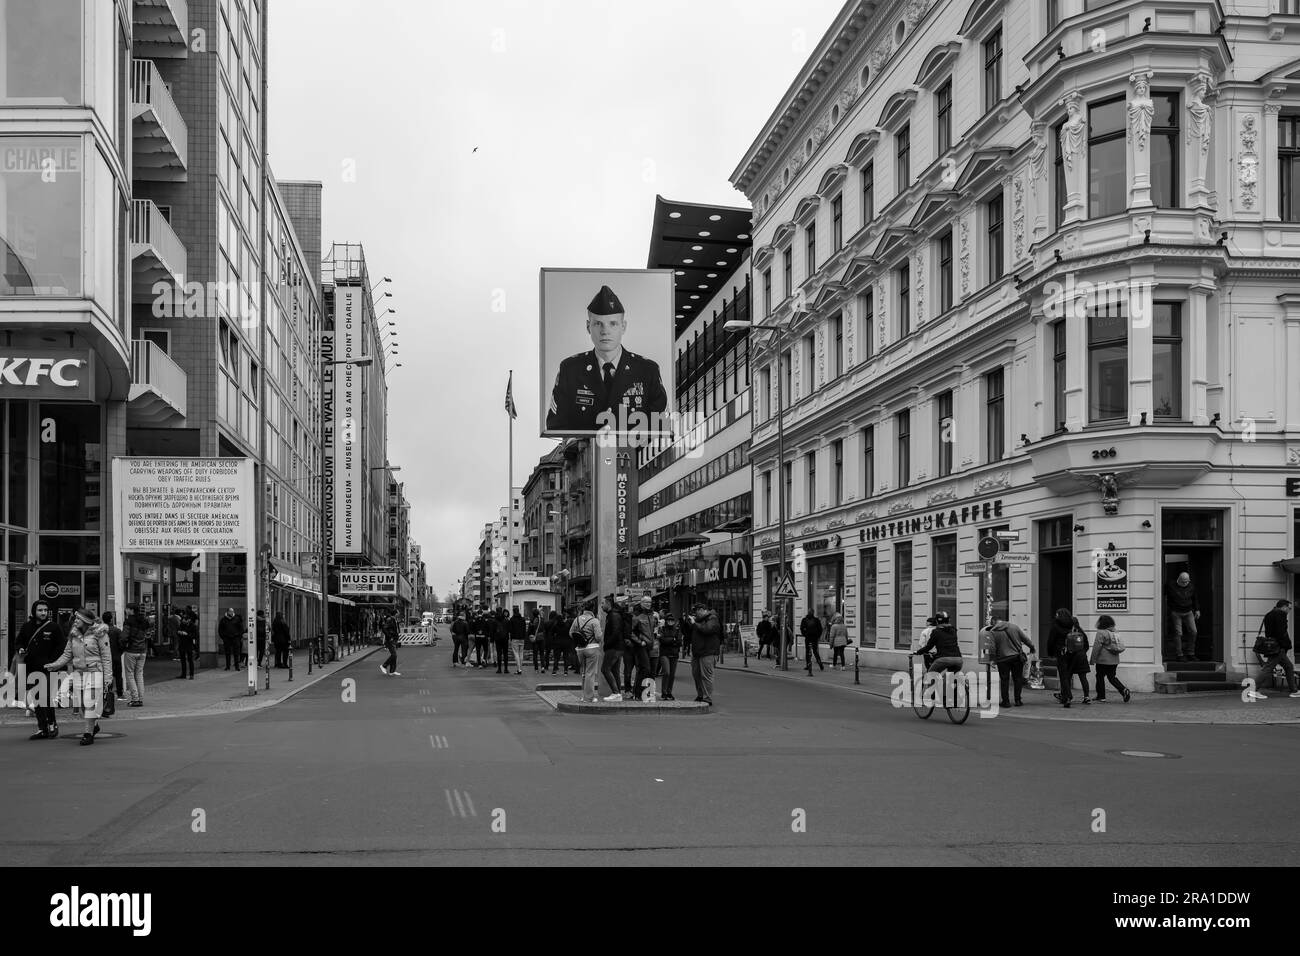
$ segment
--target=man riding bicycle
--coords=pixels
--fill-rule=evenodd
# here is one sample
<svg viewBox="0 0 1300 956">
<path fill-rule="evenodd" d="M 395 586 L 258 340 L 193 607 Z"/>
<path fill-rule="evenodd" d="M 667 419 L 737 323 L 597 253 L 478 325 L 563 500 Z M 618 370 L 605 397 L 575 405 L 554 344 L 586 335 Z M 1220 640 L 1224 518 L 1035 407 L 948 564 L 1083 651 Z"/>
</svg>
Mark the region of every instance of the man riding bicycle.
<svg viewBox="0 0 1300 956">
<path fill-rule="evenodd" d="M 947 612 L 939 610 L 933 619 L 935 625 L 926 644 L 912 652 L 923 655 L 930 660 L 928 672 L 936 672 L 949 671 L 960 672 L 965 664 L 959 645 L 957 631 L 951 624 Z"/>
</svg>

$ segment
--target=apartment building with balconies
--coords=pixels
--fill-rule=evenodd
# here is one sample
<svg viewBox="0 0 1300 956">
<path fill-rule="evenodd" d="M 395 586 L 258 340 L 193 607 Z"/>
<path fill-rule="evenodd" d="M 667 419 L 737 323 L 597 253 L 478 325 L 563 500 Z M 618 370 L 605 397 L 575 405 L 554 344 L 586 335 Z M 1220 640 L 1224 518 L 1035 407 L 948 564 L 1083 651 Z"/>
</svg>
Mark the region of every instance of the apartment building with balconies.
<svg viewBox="0 0 1300 956">
<path fill-rule="evenodd" d="M 843 614 L 867 661 L 899 667 L 928 615 L 948 610 L 970 655 L 989 612 L 1017 620 L 1042 646 L 1053 610 L 1067 606 L 1091 628 L 1099 612 L 1113 614 L 1128 646 L 1121 672 L 1138 687 L 1180 683 L 1164 587 L 1181 571 L 1190 573 L 1202 611 L 1195 655 L 1218 672 L 1244 668 L 1258 620 L 1279 596 L 1295 596 L 1300 512 L 1286 479 L 1300 459 L 1300 208 L 1300 59 L 1300 12 L 1277 0 L 1233 3 L 1072 0 L 898 0 L 846 4 L 731 177 L 756 206 L 753 272 L 758 318 L 782 326 L 781 336 L 755 341 L 755 546 L 765 567 L 754 606 L 767 605 L 778 567 L 775 495 L 784 495 L 801 614 Z M 996 531 L 1017 531 L 1024 562 L 994 565 L 990 610 L 984 577 L 963 573 L 979 538 Z M 776 457 L 776 389 L 785 401 L 785 458 Z"/>
</svg>

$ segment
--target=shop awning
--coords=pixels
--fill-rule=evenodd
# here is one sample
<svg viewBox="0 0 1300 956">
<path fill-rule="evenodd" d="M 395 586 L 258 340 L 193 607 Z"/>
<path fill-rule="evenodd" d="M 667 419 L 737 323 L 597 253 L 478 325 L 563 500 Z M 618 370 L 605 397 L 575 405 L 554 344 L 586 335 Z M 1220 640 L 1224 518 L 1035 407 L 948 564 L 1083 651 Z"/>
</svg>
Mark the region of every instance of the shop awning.
<svg viewBox="0 0 1300 956">
<path fill-rule="evenodd" d="M 356 606 L 354 601 L 334 595 L 329 595 L 329 602 L 351 607 Z M 318 594 L 320 592 L 314 592 Z"/>
<path fill-rule="evenodd" d="M 1300 574 L 1300 557 L 1292 558 L 1275 561 L 1273 565 L 1286 572 L 1292 574 Z"/>
<path fill-rule="evenodd" d="M 668 542 L 668 547 L 673 550 L 680 550 L 694 547 L 698 547 L 710 543 L 710 539 L 706 536 L 698 534 L 692 534 L 690 535 L 682 535 L 675 538 Z"/>
</svg>

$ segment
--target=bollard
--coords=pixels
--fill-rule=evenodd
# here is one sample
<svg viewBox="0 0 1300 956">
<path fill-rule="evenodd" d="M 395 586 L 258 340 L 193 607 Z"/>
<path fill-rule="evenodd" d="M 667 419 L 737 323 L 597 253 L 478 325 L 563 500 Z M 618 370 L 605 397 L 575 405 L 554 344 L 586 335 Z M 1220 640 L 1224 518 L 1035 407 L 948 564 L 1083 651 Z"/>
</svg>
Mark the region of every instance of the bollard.
<svg viewBox="0 0 1300 956">
<path fill-rule="evenodd" d="M 748 669 L 748 645 L 742 636 L 743 664 L 744 668 Z"/>
<path fill-rule="evenodd" d="M 855 667 L 854 671 L 855 677 L 855 685 L 860 684 L 859 663 L 859 650 L 855 645 Z"/>
</svg>

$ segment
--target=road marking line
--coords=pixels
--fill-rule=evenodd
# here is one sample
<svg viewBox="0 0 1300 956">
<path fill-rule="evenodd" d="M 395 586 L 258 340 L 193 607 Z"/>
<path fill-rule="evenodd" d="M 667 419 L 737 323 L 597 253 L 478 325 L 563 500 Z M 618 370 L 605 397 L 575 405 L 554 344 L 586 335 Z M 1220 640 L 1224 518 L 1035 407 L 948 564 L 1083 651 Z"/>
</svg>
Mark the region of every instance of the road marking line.
<svg viewBox="0 0 1300 956">
<path fill-rule="evenodd" d="M 419 696 L 429 696 L 430 693 L 428 689 L 423 689 L 419 689 Z"/>
<path fill-rule="evenodd" d="M 452 797 L 452 791 L 445 788 L 444 792 L 448 802 L 449 810 L 452 816 L 456 816 L 456 809 Z"/>
<path fill-rule="evenodd" d="M 461 799 L 461 793 L 457 790 L 452 790 L 460 817 L 466 817 L 465 809 Z"/>
<path fill-rule="evenodd" d="M 469 811 L 471 816 L 477 816 L 472 800 L 468 791 L 466 791 L 464 796 L 467 803 L 468 803 Z"/>
<path fill-rule="evenodd" d="M 437 735 L 429 735 L 429 738 L 432 749 L 449 749 L 449 743 L 445 736 Z"/>
<path fill-rule="evenodd" d="M 424 715 L 436 714 L 436 708 L 429 706 L 425 706 L 421 708 Z"/>
</svg>

